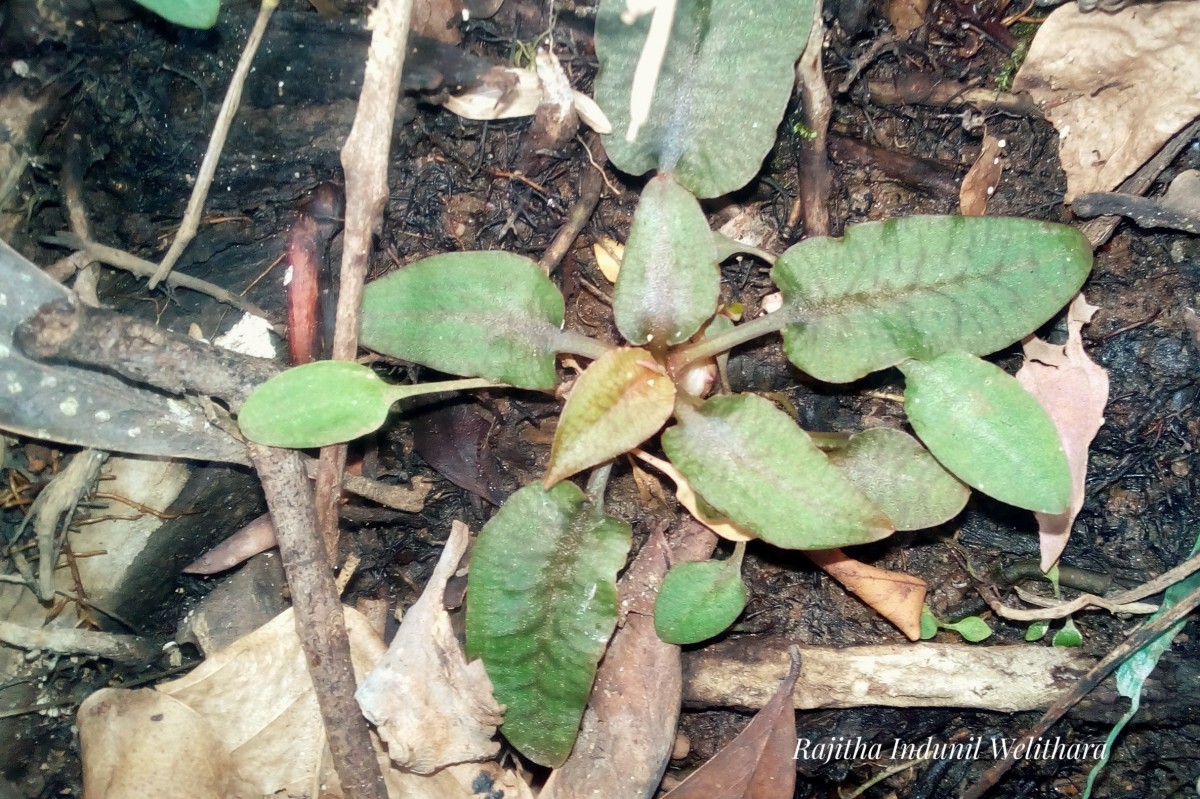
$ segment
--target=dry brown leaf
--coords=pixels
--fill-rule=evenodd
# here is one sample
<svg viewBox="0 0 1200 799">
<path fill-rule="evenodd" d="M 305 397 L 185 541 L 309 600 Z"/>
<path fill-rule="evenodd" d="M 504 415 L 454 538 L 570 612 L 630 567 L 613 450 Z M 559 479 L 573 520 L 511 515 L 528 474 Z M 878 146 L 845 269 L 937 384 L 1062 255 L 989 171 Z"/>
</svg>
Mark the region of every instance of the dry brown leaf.
<svg viewBox="0 0 1200 799">
<path fill-rule="evenodd" d="M 330 762 L 322 721 L 295 627 L 293 613 L 289 610 L 206 661 L 189 675 L 158 688 L 172 717 L 157 709 L 146 713 L 121 710 L 119 719 L 132 723 L 131 729 L 116 736 L 117 722 L 95 710 L 120 702 L 119 707 L 140 707 L 140 698 L 127 699 L 123 690 L 116 699 L 104 692 L 81 707 L 80 727 L 100 727 L 103 741 L 84 752 L 84 768 L 95 773 L 96 799 L 138 799 L 148 796 L 188 799 L 238 799 L 264 796 L 311 797 L 315 780 L 322 785 L 322 795 L 333 799 L 342 795 Z M 533 799 L 529 787 L 514 773 L 491 764 L 464 764 L 447 767 L 430 776 L 402 772 L 392 766 L 378 741 L 380 762 L 391 799 L 466 799 L 498 789 L 511 799 Z M 359 681 L 384 655 L 384 645 L 363 616 L 351 608 L 344 608 L 354 670 Z M 140 761 L 148 761 L 165 774 L 171 789 L 144 776 L 134 783 L 123 774 L 110 777 L 115 767 L 124 772 Z M 428 710 L 422 737 L 448 726 L 453 708 Z M 175 715 L 190 722 L 175 742 L 161 734 Z M 104 786 L 133 784 L 126 794 Z M 85 709 L 101 721 L 93 724 Z M 164 768 L 162 752 L 171 754 Z"/>
<path fill-rule="evenodd" d="M 324 728 L 295 627 L 294 615 L 289 609 L 267 624 L 214 655 L 185 677 L 159 686 L 159 690 L 189 706 L 208 721 L 229 750 L 240 773 L 252 780 L 262 796 L 282 791 L 306 796 L 314 775 L 320 772 L 323 753 Z M 384 646 L 365 619 L 351 608 L 344 608 L 351 648 L 351 659 L 359 680 L 383 654 Z"/>
<path fill-rule="evenodd" d="M 455 521 L 445 548 L 422 595 L 408 611 L 398 633 L 385 654 L 358 689 L 355 695 L 366 717 L 376 725 L 394 763 L 418 774 L 429 774 L 448 765 L 486 759 L 496 754 L 500 745 L 493 739 L 503 711 L 496 702 L 481 660 L 468 663 L 455 636 L 442 601 L 448 579 L 453 576 L 467 548 L 469 532 L 465 524 Z"/>
<path fill-rule="evenodd" d="M 839 548 L 830 550 L 806 551 L 805 555 L 852 593 L 897 627 L 909 639 L 915 641 L 920 639 L 920 615 L 926 592 L 926 586 L 923 580 L 912 575 L 886 570 L 863 563 L 846 556 Z"/>
<path fill-rule="evenodd" d="M 633 454 L 665 475 L 675 483 L 676 487 L 675 493 L 677 501 L 698 521 L 723 538 L 735 542 L 755 540 L 756 536 L 750 531 L 728 518 L 707 516 L 700 507 L 697 496 L 685 477 L 668 462 L 639 450 L 634 450 Z"/>
<path fill-rule="evenodd" d="M 1089 446 L 1103 423 L 1103 414 L 1109 391 L 1108 372 L 1089 359 L 1083 348 L 1081 330 L 1099 308 L 1089 305 L 1081 292 L 1073 301 L 1068 312 L 1068 339 L 1065 345 L 1052 345 L 1031 335 L 1022 343 L 1027 360 L 1016 375 L 1019 382 L 1037 398 L 1056 426 L 1066 454 L 1072 481 L 1071 501 L 1067 511 L 1060 514 L 1035 513 L 1039 526 L 1041 567 L 1044 572 L 1056 563 L 1066 546 L 1074 519 L 1083 506 Z"/>
<path fill-rule="evenodd" d="M 776 693 L 737 737 L 664 797 L 664 799 L 791 799 L 794 793 L 796 772 L 793 758 L 797 741 L 793 700 L 793 693 L 800 666 L 798 650 L 792 649 L 792 666 Z"/>
<path fill-rule="evenodd" d="M 662 777 L 673 746 L 681 699 L 680 649 L 657 638 L 652 615 L 654 600 L 668 563 L 709 558 L 717 540 L 709 530 L 691 519 L 685 519 L 669 540 L 660 533 L 652 534 L 619 584 L 620 610 L 624 622 L 613 638 L 598 671 L 576 744 L 565 764 L 553 772 L 538 799 L 574 799 L 587 796 L 626 797 L 652 796 Z"/>
<path fill-rule="evenodd" d="M 242 778 L 229 752 L 206 719 L 181 702 L 152 689 L 127 690 L 106 688 L 92 694 L 80 706 L 78 716 L 85 799 L 142 799 L 146 797 L 181 799 L 256 799 L 261 795 Z"/>
<path fill-rule="evenodd" d="M 960 213 L 965 216 L 985 216 L 987 204 L 1000 180 L 1004 165 L 1003 158 L 1005 141 L 985 133 L 979 156 L 964 178 L 960 188 Z"/>
<path fill-rule="evenodd" d="M 1079 194 L 1111 190 L 1157 152 L 1170 137 L 1200 115 L 1200 49 L 1196 45 L 1196 31 L 1200 29 L 1200 2 L 1160 2 L 1132 5 L 1115 14 L 1083 14 L 1074 3 L 1062 5 L 1042 25 L 1014 82 L 1014 90 L 1028 92 L 1060 134 L 1059 154 L 1068 181 L 1067 203 Z"/>
<path fill-rule="evenodd" d="M 923 25 L 929 4 L 928 0 L 889 0 L 886 4 L 886 15 L 900 37 L 905 38 Z"/>
</svg>

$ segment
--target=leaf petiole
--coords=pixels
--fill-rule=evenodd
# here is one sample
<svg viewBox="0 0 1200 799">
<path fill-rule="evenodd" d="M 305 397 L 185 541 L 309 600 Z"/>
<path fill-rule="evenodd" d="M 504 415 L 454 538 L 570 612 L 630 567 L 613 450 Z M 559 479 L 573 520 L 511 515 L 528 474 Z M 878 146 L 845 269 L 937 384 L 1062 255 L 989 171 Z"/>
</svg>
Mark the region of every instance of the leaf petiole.
<svg viewBox="0 0 1200 799">
<path fill-rule="evenodd" d="M 668 359 L 668 370 L 675 374 L 680 374 L 689 365 L 699 360 L 717 355 L 761 336 L 780 331 L 789 324 L 794 324 L 795 320 L 790 319 L 781 311 L 771 314 L 765 314 L 755 319 L 694 343 L 686 345 L 675 350 Z"/>
</svg>

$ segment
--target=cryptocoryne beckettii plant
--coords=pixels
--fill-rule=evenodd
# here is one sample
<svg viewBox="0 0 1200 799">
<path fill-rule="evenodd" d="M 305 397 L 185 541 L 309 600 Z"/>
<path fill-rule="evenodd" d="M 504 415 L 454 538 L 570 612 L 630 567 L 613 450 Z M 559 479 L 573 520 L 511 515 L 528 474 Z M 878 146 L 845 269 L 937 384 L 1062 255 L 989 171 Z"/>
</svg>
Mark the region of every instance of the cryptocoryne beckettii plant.
<svg viewBox="0 0 1200 799">
<path fill-rule="evenodd" d="M 366 287 L 361 342 L 376 351 L 472 379 L 444 384 L 390 386 L 361 364 L 324 362 L 296 368 L 263 385 L 246 403 L 239 420 L 248 438 L 277 446 L 310 447 L 351 439 L 380 427 L 395 399 L 417 393 L 493 384 L 548 391 L 559 385 L 556 357 L 566 353 L 591 361 L 576 379 L 561 414 L 544 480 L 515 492 L 481 532 L 471 562 L 466 619 L 468 655 L 482 658 L 506 714 L 503 730 L 511 743 L 539 764 L 560 765 L 570 752 L 597 667 L 617 619 L 616 577 L 631 548 L 631 527 L 603 511 L 604 464 L 634 451 L 675 479 L 681 501 L 715 530 L 735 540 L 758 539 L 781 548 L 816 550 L 864 543 L 943 522 L 962 510 L 970 486 L 1006 503 L 1046 513 L 1065 510 L 1070 492 L 1067 464 L 1054 427 L 1033 398 L 1006 372 L 979 357 L 1006 347 L 1052 317 L 1079 289 L 1090 268 L 1090 247 L 1071 227 L 1013 218 L 914 217 L 849 227 L 843 239 L 809 238 L 783 252 L 770 272 L 783 297 L 779 310 L 736 325 L 719 306 L 721 263 L 738 245 L 711 231 L 698 200 L 734 192 L 754 178 L 775 139 L 813 12 L 809 1 L 765 5 L 744 0 L 679 1 L 670 17 L 627 18 L 624 0 L 607 0 L 596 20 L 597 99 L 614 124 L 605 145 L 613 165 L 630 174 L 657 173 L 646 182 L 633 219 L 612 301 L 616 325 L 628 345 L 613 347 L 564 328 L 564 297 L 532 260 L 503 252 L 450 253 L 419 260 Z M 915 436 L 879 427 L 844 436 L 811 436 L 773 402 L 754 394 L 709 394 L 712 361 L 748 340 L 779 332 L 792 364 L 822 382 L 847 383 L 892 366 L 905 375 L 905 409 Z M 655 623 L 663 639 L 683 644 L 711 637 L 733 622 L 745 603 L 740 544 L 729 560 L 677 565 L 665 578 Z M 666 463 L 640 450 L 659 433 Z M 586 492 L 569 479 L 594 468 Z M 630 86 L 651 101 L 631 108 Z M 669 32 L 655 57 L 655 34 Z"/>
</svg>

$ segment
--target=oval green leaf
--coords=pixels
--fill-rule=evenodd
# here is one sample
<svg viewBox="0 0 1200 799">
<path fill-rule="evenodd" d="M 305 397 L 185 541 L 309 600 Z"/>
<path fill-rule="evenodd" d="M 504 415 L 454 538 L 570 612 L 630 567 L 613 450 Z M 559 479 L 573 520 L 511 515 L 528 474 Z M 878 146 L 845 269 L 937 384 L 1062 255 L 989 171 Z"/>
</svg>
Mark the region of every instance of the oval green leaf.
<svg viewBox="0 0 1200 799">
<path fill-rule="evenodd" d="M 421 363 L 444 372 L 490 378 L 522 388 L 549 389 L 556 385 L 555 356 L 561 343 L 564 303 L 560 292 L 532 260 L 504 252 L 445 253 L 418 261 L 366 286 L 362 306 L 361 342 L 367 347 L 392 356 Z"/>
<path fill-rule="evenodd" d="M 745 608 L 747 597 L 747 590 L 741 576 L 742 556 L 736 555 L 724 561 L 683 562 L 672 567 L 664 577 L 655 601 L 654 618 L 656 633 L 664 642 L 680 645 L 694 644 L 716 636 L 730 627 Z"/>
<path fill-rule="evenodd" d="M 956 622 L 943 624 L 945 628 L 958 632 L 964 640 L 970 643 L 978 643 L 990 637 L 993 632 L 989 625 L 980 616 L 968 616 Z"/>
<path fill-rule="evenodd" d="M 591 364 L 579 377 L 562 412 L 555 435 L 544 485 L 548 487 L 571 475 L 633 449 L 658 431 L 671 416 L 675 395 L 674 384 L 655 363 L 650 353 L 640 349 L 624 349 L 610 351 Z"/>
<path fill-rule="evenodd" d="M 786 0 L 766 4 L 755 0 L 714 0 L 676 3 L 669 38 L 655 86 L 649 118 L 632 142 L 625 140 L 630 126 L 630 91 L 651 23 L 649 14 L 627 26 L 621 19 L 626 0 L 603 0 L 597 13 L 595 43 L 601 69 L 595 81 L 595 97 L 613 124 L 613 133 L 603 138 L 608 156 L 619 169 L 638 176 L 652 169 L 673 172 L 682 184 L 699 197 L 715 197 L 734 191 L 752 179 L 773 144 L 794 83 L 794 65 L 805 45 L 813 21 L 812 0 Z"/>
<path fill-rule="evenodd" d="M 843 447 L 826 453 L 828 457 L 893 521 L 897 530 L 917 530 L 934 526 L 955 517 L 966 504 L 970 494 L 969 489 L 951 474 L 917 441 L 902 431 L 890 428 L 878 427 L 852 435 Z"/>
<path fill-rule="evenodd" d="M 220 6 L 220 0 L 136 0 L 139 4 L 170 22 L 195 29 L 211 29 L 216 22 Z"/>
<path fill-rule="evenodd" d="M 616 575 L 625 562 L 632 539 L 629 525 L 596 510 L 577 486 L 565 481 L 546 491 L 537 483 L 518 490 L 483 528 L 471 557 L 466 612 L 466 640 L 468 656 L 482 658 L 498 701 L 507 707 L 502 731 L 511 743 L 534 762 L 553 767 L 561 765 L 571 751 L 600 658 L 615 627 L 617 616 Z"/>
<path fill-rule="evenodd" d="M 880 540 L 895 532 L 892 523 L 857 486 L 826 458 L 792 419 L 767 400 L 750 394 L 711 398 L 697 409 L 679 403 L 675 412 L 680 423 L 663 432 L 663 446 L 669 458 L 699 494 L 723 515 L 746 527 L 771 544 L 788 549 L 828 549 Z"/>
<path fill-rule="evenodd" d="M 1072 485 L 1066 458 L 1055 426 L 1034 397 L 1014 379 L 997 366 L 967 353 L 950 352 L 929 361 L 906 360 L 899 367 L 906 377 L 905 410 L 915 432 L 943 466 L 969 485 L 1005 503 L 1043 513 L 1062 513 L 1068 506 Z"/>
<path fill-rule="evenodd" d="M 800 369 L 825 382 L 849 382 L 909 358 L 928 359 L 952 350 L 984 355 L 1013 343 L 1052 317 L 1076 294 L 1091 268 L 1091 245 L 1074 228 L 1034 220 L 986 217 L 913 217 L 848 227 L 844 239 L 814 238 L 798 243 L 781 256 L 771 274 L 783 293 L 784 347 L 789 359 Z"/>
<path fill-rule="evenodd" d="M 379 378 L 369 367 L 350 361 L 317 361 L 287 370 L 262 384 L 247 398 L 238 415 L 238 423 L 245 437 L 259 444 L 288 448 L 308 448 L 349 441 L 376 430 L 384 423 L 393 400 L 391 386 Z"/>
<path fill-rule="evenodd" d="M 620 271 L 614 289 L 613 306 L 617 327 L 628 341 L 641 345 L 653 340 L 673 345 L 687 340 L 714 314 L 719 297 L 720 277 L 716 247 L 707 222 L 696 198 L 669 175 L 658 175 L 644 188 L 634 216 Z"/>
</svg>

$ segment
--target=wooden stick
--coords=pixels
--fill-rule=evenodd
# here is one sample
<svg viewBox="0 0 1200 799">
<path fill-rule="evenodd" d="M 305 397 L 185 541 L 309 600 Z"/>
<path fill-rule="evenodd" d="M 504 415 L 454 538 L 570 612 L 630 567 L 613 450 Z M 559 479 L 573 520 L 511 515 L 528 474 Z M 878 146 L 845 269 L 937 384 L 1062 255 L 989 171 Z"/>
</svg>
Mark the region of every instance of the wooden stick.
<svg viewBox="0 0 1200 799">
<path fill-rule="evenodd" d="M 361 299 L 370 256 L 373 232 L 381 220 L 383 208 L 388 196 L 387 172 L 393 126 L 412 13 L 412 0 L 382 0 L 371 15 L 370 24 L 373 33 L 355 120 L 342 152 L 342 163 L 346 181 L 346 216 L 337 315 L 332 353 L 334 360 L 353 360 L 357 353 L 358 333 L 361 317 Z M 346 457 L 346 445 L 336 445 L 321 449 L 316 480 L 316 511 L 318 528 L 332 560 L 336 560 L 339 533 L 337 512 Z"/>
<path fill-rule="evenodd" d="M 366 721 L 354 698 L 356 683 L 351 663 L 349 639 L 330 563 L 317 535 L 312 491 L 304 470 L 304 461 L 299 452 L 249 445 L 249 455 L 260 477 L 275 528 L 281 557 L 292 598 L 295 623 L 319 705 L 334 766 L 347 799 L 387 799 L 386 789 Z"/>
<path fill-rule="evenodd" d="M 186 210 L 179 229 L 167 253 L 148 282 L 148 289 L 154 289 L 166 277 L 197 232 L 209 190 L 213 181 L 220 156 L 240 102 L 242 92 L 252 61 L 265 32 L 266 26 L 280 0 L 262 0 L 259 12 L 243 52 L 236 67 L 219 113 Z"/>
</svg>

